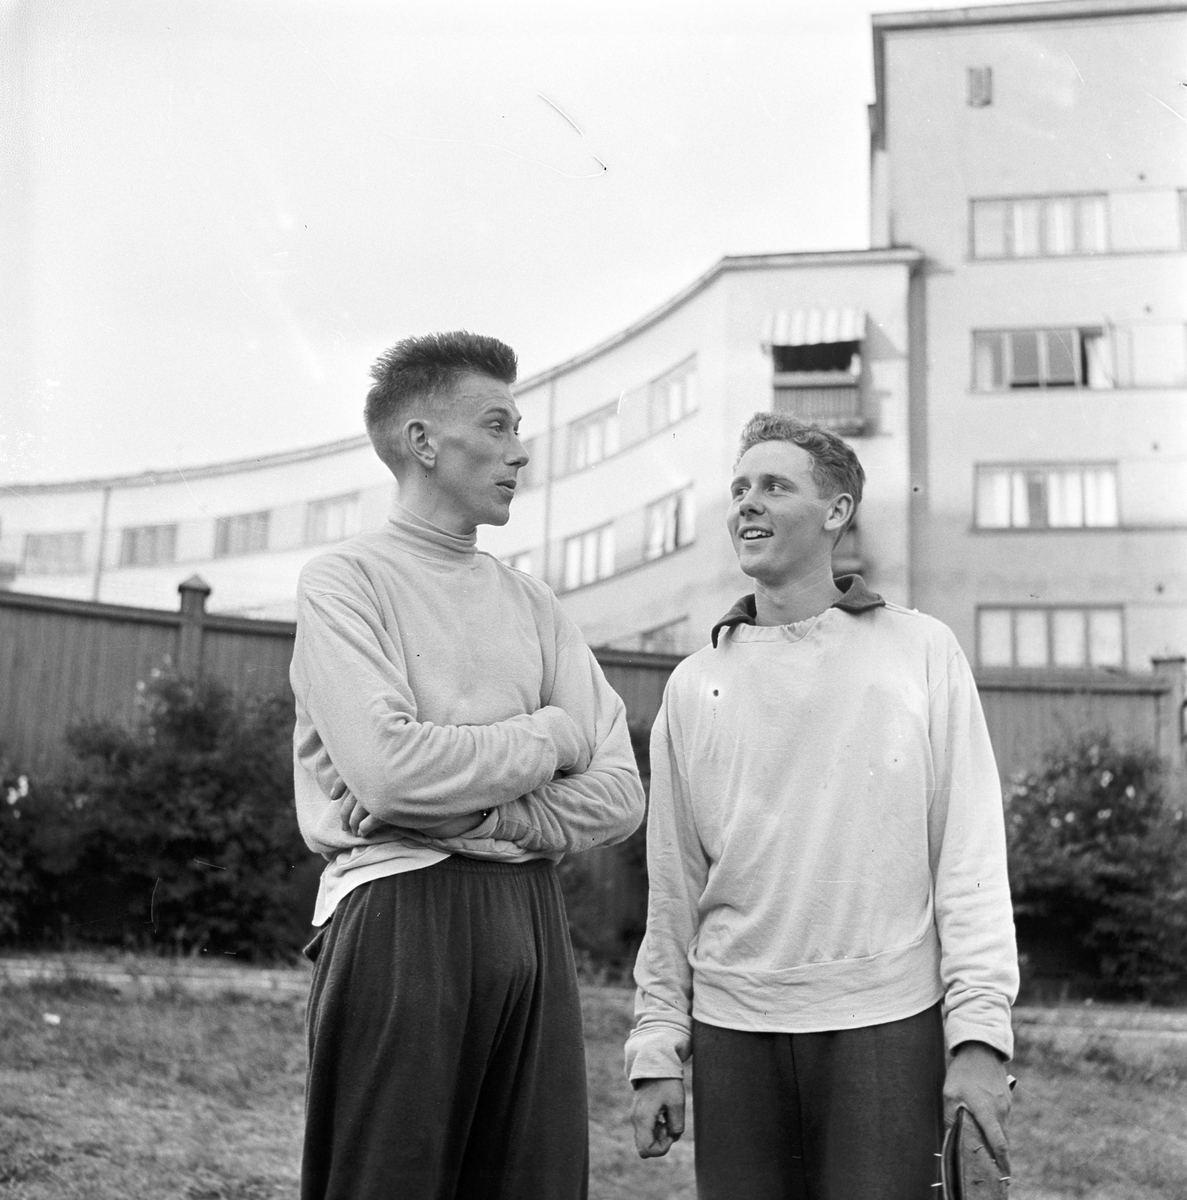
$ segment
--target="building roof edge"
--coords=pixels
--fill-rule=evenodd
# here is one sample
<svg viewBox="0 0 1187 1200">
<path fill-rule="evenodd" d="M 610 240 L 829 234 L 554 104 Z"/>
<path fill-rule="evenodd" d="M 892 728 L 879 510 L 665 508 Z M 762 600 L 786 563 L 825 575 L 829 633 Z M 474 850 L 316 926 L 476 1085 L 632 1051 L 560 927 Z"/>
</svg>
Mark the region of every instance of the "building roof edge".
<svg viewBox="0 0 1187 1200">
<path fill-rule="evenodd" d="M 180 478 L 183 482 L 235 473 L 247 469 L 277 467 L 365 447 L 371 443 L 365 433 L 298 449 L 251 456 L 206 465 L 147 470 L 133 474 L 53 482 L 0 484 L 0 493 L 20 495 L 55 492 L 88 491 L 109 488 L 129 488 L 153 486 Z"/>
<path fill-rule="evenodd" d="M 923 260 L 922 251 L 909 247 L 795 252 L 777 252 L 749 255 L 724 256 L 689 285 L 638 320 L 594 346 L 514 385 L 514 392 L 523 393 L 570 372 L 645 331 L 688 302 L 726 272 L 800 266 L 804 267 L 870 264 L 901 264 L 912 268 Z M 363 434 L 302 448 L 184 468 L 152 469 L 132 474 L 52 482 L 0 484 L 0 493 L 21 496 L 154 486 L 179 479 L 185 482 L 231 474 L 248 469 L 267 469 L 367 447 L 370 439 Z"/>
<path fill-rule="evenodd" d="M 871 14 L 871 22 L 874 33 L 898 30 L 1072 19 L 1084 17 L 1143 15 L 1187 11 L 1187 0 L 1030 0 L 1032 2 L 968 6 L 947 9 L 915 10 Z"/>
<path fill-rule="evenodd" d="M 733 271 L 781 268 L 791 266 L 825 266 L 871 264 L 899 264 L 911 267 L 923 261 L 923 253 L 912 247 L 794 252 L 777 252 L 749 255 L 724 256 L 705 272 L 675 295 L 628 326 L 584 351 L 517 383 L 513 390 L 518 394 L 534 389 L 574 370 L 646 331 L 705 290 L 723 274 Z"/>
</svg>

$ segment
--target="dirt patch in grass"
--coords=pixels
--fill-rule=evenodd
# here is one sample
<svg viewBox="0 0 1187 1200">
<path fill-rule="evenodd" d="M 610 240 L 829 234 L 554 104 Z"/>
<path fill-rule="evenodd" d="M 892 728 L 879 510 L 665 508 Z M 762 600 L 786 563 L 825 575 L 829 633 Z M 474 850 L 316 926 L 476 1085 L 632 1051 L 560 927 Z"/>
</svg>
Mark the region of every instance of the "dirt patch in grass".
<svg viewBox="0 0 1187 1200">
<path fill-rule="evenodd" d="M 8 987 L 0 995 L 0 1195 L 11 1200 L 291 1200 L 297 1195 L 304 1074 L 303 1004 L 300 1000 L 233 997 L 195 999 L 180 992 L 137 1001 L 77 979 L 54 984 Z M 1119 1062 L 1103 1044 L 1071 1056 L 1030 1041 L 1023 1032 L 1013 1070 L 1019 1077 L 1012 1128 L 1016 1200 L 1182 1200 L 1187 1194 L 1187 1063 L 1151 1071 Z M 632 993 L 624 987 L 585 985 L 583 991 L 590 1096 L 591 1200 L 693 1200 L 692 1132 L 661 1160 L 638 1160 L 629 1124 L 630 1093 L 622 1077 L 622 1045 L 631 1022 Z"/>
</svg>

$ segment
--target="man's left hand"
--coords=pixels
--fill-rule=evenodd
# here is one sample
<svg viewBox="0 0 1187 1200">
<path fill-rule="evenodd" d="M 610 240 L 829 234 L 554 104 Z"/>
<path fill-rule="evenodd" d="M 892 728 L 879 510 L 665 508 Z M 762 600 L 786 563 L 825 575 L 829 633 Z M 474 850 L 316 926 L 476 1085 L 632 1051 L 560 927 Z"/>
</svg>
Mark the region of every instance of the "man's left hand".
<svg viewBox="0 0 1187 1200">
<path fill-rule="evenodd" d="M 971 1041 L 957 1045 L 947 1072 L 943 1091 L 945 1122 L 946 1126 L 953 1122 L 958 1105 L 967 1107 L 979 1124 L 1002 1175 L 1009 1176 L 1010 1172 L 1006 1126 L 1011 1107 L 1011 1096 L 1004 1064 L 999 1054 L 986 1043 Z"/>
<path fill-rule="evenodd" d="M 360 800 L 352 796 L 341 808 L 339 815 L 342 827 L 344 831 L 364 838 L 387 823 L 375 815 L 369 813 Z"/>
</svg>

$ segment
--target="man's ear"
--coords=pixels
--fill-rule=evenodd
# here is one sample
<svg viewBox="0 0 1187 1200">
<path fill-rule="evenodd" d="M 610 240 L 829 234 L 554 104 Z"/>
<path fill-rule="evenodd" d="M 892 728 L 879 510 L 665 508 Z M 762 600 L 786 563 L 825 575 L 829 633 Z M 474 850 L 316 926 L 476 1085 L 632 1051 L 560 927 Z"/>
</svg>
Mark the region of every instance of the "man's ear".
<svg viewBox="0 0 1187 1200">
<path fill-rule="evenodd" d="M 853 497 L 847 493 L 841 493 L 831 499 L 828 503 L 824 525 L 824 529 L 831 532 L 844 530 L 851 520 L 855 507 Z"/>
<path fill-rule="evenodd" d="M 431 470 L 435 466 L 437 454 L 436 439 L 430 426 L 423 418 L 415 417 L 406 421 L 400 432 L 402 448 L 409 461 L 427 470 Z"/>
</svg>

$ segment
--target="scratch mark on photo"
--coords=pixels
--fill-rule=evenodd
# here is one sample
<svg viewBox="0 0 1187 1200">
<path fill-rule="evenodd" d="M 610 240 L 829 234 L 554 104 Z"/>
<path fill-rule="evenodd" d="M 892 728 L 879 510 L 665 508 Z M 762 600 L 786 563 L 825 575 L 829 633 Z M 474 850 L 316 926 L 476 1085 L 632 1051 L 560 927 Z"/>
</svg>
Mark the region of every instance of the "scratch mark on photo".
<svg viewBox="0 0 1187 1200">
<path fill-rule="evenodd" d="M 1148 92 L 1143 93 L 1166 109 L 1180 120 L 1187 124 L 1187 117 L 1159 98 Z"/>
<path fill-rule="evenodd" d="M 537 92 L 536 96 L 557 113 L 578 135 L 585 144 L 591 155 L 601 167 L 603 172 L 607 172 L 608 168 L 604 161 L 591 149 L 584 133 L 572 118 L 556 103 L 543 93 Z"/>
</svg>

